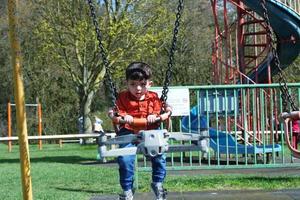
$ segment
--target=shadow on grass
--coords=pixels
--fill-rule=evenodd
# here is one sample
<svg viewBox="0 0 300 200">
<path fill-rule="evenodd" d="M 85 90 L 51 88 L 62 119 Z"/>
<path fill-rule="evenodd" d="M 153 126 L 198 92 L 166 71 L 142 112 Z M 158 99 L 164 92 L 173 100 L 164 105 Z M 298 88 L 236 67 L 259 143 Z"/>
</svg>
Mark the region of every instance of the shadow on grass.
<svg viewBox="0 0 300 200">
<path fill-rule="evenodd" d="M 94 160 L 89 158 L 78 156 L 47 156 L 45 157 L 31 158 L 30 161 L 32 163 L 57 163 L 72 164 L 87 165 L 91 165 L 108 166 L 106 167 L 116 166 L 116 161 L 115 159 L 109 160 L 108 161 L 104 163 L 99 161 L 95 159 Z M 18 159 L 0 159 L 0 164 L 8 163 L 18 163 L 21 161 Z"/>
<path fill-rule="evenodd" d="M 96 194 L 94 193 L 98 194 L 102 194 L 104 192 L 100 190 L 96 190 L 82 189 L 67 188 L 59 187 L 55 187 L 55 189 L 63 191 L 78 192 L 91 193 Z"/>
<path fill-rule="evenodd" d="M 33 163 L 43 162 L 48 163 L 58 163 L 75 164 L 81 164 L 90 161 L 94 161 L 89 158 L 87 158 L 79 156 L 45 156 L 47 157 L 32 158 L 29 160 Z M 0 164 L 3 163 L 18 163 L 21 161 L 18 159 L 0 159 Z"/>
</svg>

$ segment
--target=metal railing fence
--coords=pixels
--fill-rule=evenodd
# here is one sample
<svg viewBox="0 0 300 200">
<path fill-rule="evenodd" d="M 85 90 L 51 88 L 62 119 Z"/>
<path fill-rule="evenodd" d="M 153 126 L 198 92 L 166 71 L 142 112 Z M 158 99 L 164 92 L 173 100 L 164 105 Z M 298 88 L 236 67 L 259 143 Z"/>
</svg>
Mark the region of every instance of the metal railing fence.
<svg viewBox="0 0 300 200">
<path fill-rule="evenodd" d="M 282 100 L 280 96 L 279 84 L 254 84 L 250 85 L 224 85 L 173 87 L 170 90 L 178 88 L 189 88 L 190 107 L 191 111 L 189 116 L 173 117 L 170 133 L 179 131 L 196 133 L 204 129 L 208 130 L 210 135 L 210 149 L 208 153 L 196 152 L 167 153 L 167 168 L 177 170 L 197 169 L 240 168 L 273 167 L 277 167 L 289 165 L 297 165 L 285 144 L 283 126 L 279 119 L 279 115 L 282 110 Z M 137 165 L 137 171 L 150 170 L 151 166 L 147 158 L 139 155 Z M 297 100 L 298 107 L 300 100 L 300 83 L 287 84 L 291 93 Z M 175 143 L 171 140 L 171 144 Z"/>
</svg>

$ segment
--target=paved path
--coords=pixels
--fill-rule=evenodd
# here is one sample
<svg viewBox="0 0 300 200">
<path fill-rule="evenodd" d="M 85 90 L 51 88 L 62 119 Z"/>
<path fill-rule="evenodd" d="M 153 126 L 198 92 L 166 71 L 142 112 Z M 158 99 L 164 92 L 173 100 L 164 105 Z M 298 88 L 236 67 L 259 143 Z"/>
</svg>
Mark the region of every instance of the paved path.
<svg viewBox="0 0 300 200">
<path fill-rule="evenodd" d="M 300 166 L 294 166 L 292 167 L 287 167 L 267 168 L 248 168 L 234 169 L 236 168 L 228 169 L 210 169 L 190 170 L 178 170 L 176 171 L 172 170 L 168 171 L 168 175 L 176 176 L 185 175 L 207 175 L 214 174 L 212 175 L 221 174 L 228 174 L 226 175 L 235 174 L 254 175 L 258 175 L 266 177 L 271 177 L 286 176 L 295 177 L 293 176 L 299 177 L 300 175 Z"/>
<path fill-rule="evenodd" d="M 271 191 L 257 190 L 241 190 L 219 191 L 188 192 L 181 193 L 171 192 L 168 193 L 168 200 L 300 200 L 300 189 L 286 189 L 282 190 Z M 273 168 L 245 169 L 227 169 L 219 170 L 221 169 L 203 170 L 172 171 L 168 171 L 168 175 L 174 176 L 187 175 L 187 174 L 192 175 L 203 174 L 201 175 L 220 174 L 255 174 L 261 176 L 271 177 L 280 175 L 284 175 L 294 177 L 294 176 L 298 177 L 300 174 L 300 167 L 294 167 Z M 153 193 L 138 193 L 134 195 L 134 200 L 154 200 Z M 118 200 L 118 195 L 96 195 L 89 200 Z"/>
<path fill-rule="evenodd" d="M 266 191 L 260 191 L 256 190 L 252 191 L 248 190 L 244 191 L 224 191 L 196 192 L 178 193 L 172 192 L 168 194 L 168 200 L 240 200 L 296 200 L 300 200 L 300 189 L 298 190 L 288 190 Z M 153 193 L 138 193 L 134 195 L 134 200 L 153 200 Z M 90 200 L 116 200 L 119 198 L 116 196 L 110 195 L 102 196 L 96 196 L 91 198 Z"/>
</svg>

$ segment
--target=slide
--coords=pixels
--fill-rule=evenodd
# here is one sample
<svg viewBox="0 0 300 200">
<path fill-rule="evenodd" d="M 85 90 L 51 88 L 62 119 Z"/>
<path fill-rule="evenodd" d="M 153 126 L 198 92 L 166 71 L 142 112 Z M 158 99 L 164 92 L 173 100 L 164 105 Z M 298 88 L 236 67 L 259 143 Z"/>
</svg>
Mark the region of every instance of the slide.
<svg viewBox="0 0 300 200">
<path fill-rule="evenodd" d="M 277 152 L 281 151 L 281 147 L 279 144 L 271 145 L 259 146 L 247 145 L 239 144 L 235 138 L 232 134 L 221 131 L 217 131 L 216 129 L 211 128 L 207 128 L 207 121 L 205 116 L 198 116 L 198 107 L 193 107 L 190 113 L 190 117 L 183 117 L 182 122 L 182 132 L 186 132 L 197 133 L 202 130 L 207 129 L 209 130 L 210 142 L 210 146 L 215 152 L 219 152 L 221 154 L 250 154 L 269 153 L 273 152 Z"/>
<path fill-rule="evenodd" d="M 282 70 L 290 65 L 298 56 L 300 51 L 300 18 L 299 14 L 280 2 L 273 0 L 266 0 L 266 5 L 271 26 L 276 36 L 277 47 L 277 51 Z M 190 132 L 197 133 L 203 129 L 208 129 L 210 136 L 210 147 L 216 152 L 234 154 L 244 154 L 267 153 L 274 151 L 276 152 L 281 151 L 281 146 L 277 144 L 273 145 L 259 146 L 247 145 L 239 144 L 232 134 L 221 131 L 211 128 L 207 128 L 207 121 L 205 116 L 198 116 L 197 107 L 194 107 L 190 113 L 190 117 L 184 117 L 182 120 L 182 132 Z M 272 76 L 277 74 L 279 71 L 274 63 L 274 56 L 270 53 L 258 67 L 258 82 L 261 83 L 267 82 L 268 66 L 270 65 L 272 69 Z M 263 10 L 261 6 L 260 0 L 243 0 L 244 4 L 261 16 L 263 16 Z M 253 73 L 247 75 L 253 80 L 255 80 L 256 74 L 254 71 Z"/>
<path fill-rule="evenodd" d="M 275 33 L 277 40 L 277 50 L 282 69 L 287 67 L 298 57 L 300 50 L 300 16 L 294 11 L 285 5 L 275 0 L 266 0 L 268 13 L 270 21 L 270 25 Z M 262 83 L 267 81 L 267 69 L 270 62 L 272 70 L 272 76 L 277 74 L 278 70 L 273 61 L 274 61 L 273 55 L 270 54 L 260 65 L 258 68 L 258 82 Z M 263 10 L 260 3 L 260 0 L 243 0 L 244 4 L 251 9 L 256 12 L 261 16 L 263 16 Z M 249 74 L 247 75 L 253 80 L 255 80 L 255 73 Z"/>
</svg>

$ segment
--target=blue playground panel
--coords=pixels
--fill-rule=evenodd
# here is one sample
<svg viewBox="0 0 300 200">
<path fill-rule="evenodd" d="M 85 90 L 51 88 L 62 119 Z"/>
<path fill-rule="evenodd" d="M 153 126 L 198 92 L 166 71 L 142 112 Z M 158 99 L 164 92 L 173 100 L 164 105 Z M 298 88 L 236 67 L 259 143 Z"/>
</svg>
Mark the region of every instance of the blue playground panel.
<svg viewBox="0 0 300 200">
<path fill-rule="evenodd" d="M 234 96 L 234 90 L 227 90 L 225 96 L 225 91 L 207 90 L 200 90 L 199 95 L 199 107 L 200 115 L 206 115 L 206 113 L 214 113 L 218 112 L 220 116 L 225 114 L 225 112 L 229 115 L 233 115 L 236 109 L 237 111 L 239 103 L 238 105 L 239 100 L 235 94 Z"/>
<path fill-rule="evenodd" d="M 281 146 L 278 144 L 274 144 L 274 148 L 273 150 L 273 145 L 264 145 L 266 146 L 260 145 L 255 146 L 251 145 L 244 145 L 237 143 L 235 138 L 230 134 L 226 134 L 225 132 L 219 131 L 218 134 L 216 129 L 211 128 L 209 129 L 210 139 L 210 147 L 216 152 L 218 151 L 217 149 L 219 148 L 219 153 L 224 154 L 228 153 L 229 154 L 253 154 L 270 153 L 274 152 L 278 152 L 281 151 Z M 218 137 L 219 139 L 219 144 L 218 146 L 217 139 Z M 226 139 L 227 141 L 228 146 L 227 144 L 226 146 Z"/>
<path fill-rule="evenodd" d="M 227 133 L 222 131 L 218 131 L 213 128 L 209 128 L 210 142 L 210 146 L 215 152 L 219 152 L 221 154 L 259 154 L 264 153 L 281 152 L 281 145 L 277 144 L 271 145 L 262 145 L 256 146 L 239 144 L 235 138 L 230 133 L 226 134 Z M 191 119 L 189 124 L 189 116 L 187 116 L 182 118 L 182 125 L 181 127 L 183 132 L 199 133 L 200 130 L 207 128 L 207 122 L 206 117 L 202 116 L 198 117 L 198 107 L 195 107 L 191 110 L 190 115 Z"/>
</svg>

